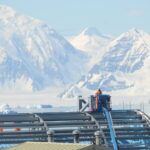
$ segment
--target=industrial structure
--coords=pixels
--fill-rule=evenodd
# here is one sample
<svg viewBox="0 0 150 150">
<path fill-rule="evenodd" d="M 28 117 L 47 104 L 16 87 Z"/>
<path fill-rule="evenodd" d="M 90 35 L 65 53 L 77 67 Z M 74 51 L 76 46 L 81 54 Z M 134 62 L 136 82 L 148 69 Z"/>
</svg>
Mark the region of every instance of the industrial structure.
<svg viewBox="0 0 150 150">
<path fill-rule="evenodd" d="M 144 113 L 139 110 L 111 110 L 110 103 L 111 103 L 109 95 L 101 95 L 98 97 L 100 101 L 98 109 L 95 109 L 95 97 L 92 95 L 88 103 L 80 97 L 79 102 L 79 112 L 59 112 L 37 113 L 33 114 L 27 113 L 0 115 L 0 144 L 17 144 L 25 142 L 48 142 L 71 143 L 89 143 L 98 145 L 102 145 L 116 150 L 150 150 L 150 118 Z"/>
</svg>

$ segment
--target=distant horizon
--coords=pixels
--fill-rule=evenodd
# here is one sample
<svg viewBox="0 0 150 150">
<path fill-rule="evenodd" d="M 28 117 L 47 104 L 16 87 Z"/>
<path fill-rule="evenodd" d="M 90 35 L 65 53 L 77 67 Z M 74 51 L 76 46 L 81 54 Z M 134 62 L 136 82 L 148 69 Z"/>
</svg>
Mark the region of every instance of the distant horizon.
<svg viewBox="0 0 150 150">
<path fill-rule="evenodd" d="M 75 0 L 77 1 L 69 0 L 71 1 L 65 0 L 47 0 L 43 1 L 29 0 L 17 0 L 13 1 L 9 0 L 1 0 L 0 3 L 2 5 L 6 5 L 12 8 L 21 13 L 41 20 L 50 25 L 60 33 L 64 36 L 68 36 L 77 35 L 87 27 L 94 27 L 98 29 L 101 33 L 108 34 L 115 36 L 119 36 L 120 34 L 129 30 L 130 29 L 135 28 L 144 30 L 146 32 L 150 33 L 150 19 L 149 21 L 150 15 L 150 10 L 149 8 L 150 4 L 150 0 L 142 0 L 144 1 L 136 0 L 128 0 L 124 1 L 116 0 L 108 0 L 104 1 L 100 0 Z"/>
</svg>

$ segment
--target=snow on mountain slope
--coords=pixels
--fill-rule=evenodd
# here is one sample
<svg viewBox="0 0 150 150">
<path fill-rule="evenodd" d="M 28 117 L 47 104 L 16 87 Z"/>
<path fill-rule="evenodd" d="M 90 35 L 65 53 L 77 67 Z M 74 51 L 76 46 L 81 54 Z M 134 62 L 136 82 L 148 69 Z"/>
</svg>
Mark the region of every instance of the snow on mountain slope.
<svg viewBox="0 0 150 150">
<path fill-rule="evenodd" d="M 110 36 L 101 34 L 98 30 L 99 29 L 97 29 L 93 27 L 89 27 L 85 29 L 77 36 L 75 36 L 67 39 L 72 43 L 72 45 L 78 49 L 82 50 L 88 53 L 90 57 L 89 67 L 90 67 L 97 63 L 104 54 L 106 52 L 106 48 L 109 44 L 111 40 L 112 42 L 112 37 Z"/>
<path fill-rule="evenodd" d="M 132 29 L 125 33 L 124 33 L 109 44 L 109 49 L 107 52 L 102 58 L 99 63 L 93 66 L 93 67 L 86 76 L 84 76 L 74 85 L 65 91 L 60 95 L 63 97 L 73 97 L 77 95 L 86 91 L 90 94 L 90 93 L 94 93 L 96 89 L 100 88 L 105 92 L 111 92 L 115 94 L 122 95 L 120 94 L 129 95 L 148 95 L 150 92 L 150 88 L 149 84 L 150 80 L 149 76 L 150 72 L 150 35 L 141 30 L 133 29 Z"/>
<path fill-rule="evenodd" d="M 90 53 L 97 52 L 98 49 L 100 52 L 101 47 L 105 47 L 111 40 L 111 37 L 109 36 L 104 35 L 99 32 L 98 29 L 97 29 L 93 27 L 88 27 L 84 29 L 78 36 L 73 36 L 75 37 L 70 38 L 70 42 L 77 48 Z"/>
<path fill-rule="evenodd" d="M 74 82 L 86 71 L 85 62 L 87 57 L 84 52 L 77 50 L 68 42 L 52 28 L 41 21 L 21 14 L 17 12 L 11 8 L 7 6 L 0 6 L 0 73 L 0 84 L 1 89 L 6 88 L 19 89 L 32 91 L 33 90 L 40 90 L 45 88 L 49 86 L 59 86 Z"/>
</svg>

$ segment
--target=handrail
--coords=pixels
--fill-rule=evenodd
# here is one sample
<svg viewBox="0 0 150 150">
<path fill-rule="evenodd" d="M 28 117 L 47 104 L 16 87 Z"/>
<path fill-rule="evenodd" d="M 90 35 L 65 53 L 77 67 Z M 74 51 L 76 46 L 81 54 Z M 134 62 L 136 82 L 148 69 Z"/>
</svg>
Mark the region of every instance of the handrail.
<svg viewBox="0 0 150 150">
<path fill-rule="evenodd" d="M 105 135 L 100 125 L 96 119 L 90 114 L 86 112 L 85 115 L 91 117 L 91 121 L 94 121 L 96 125 L 100 131 L 102 135 L 104 142 L 105 145 L 108 145 L 107 141 L 105 137 Z"/>
<path fill-rule="evenodd" d="M 139 110 L 134 110 L 137 114 L 141 115 L 143 119 L 145 119 L 147 121 L 149 128 L 150 126 L 150 117 L 146 114 L 143 112 Z"/>
<path fill-rule="evenodd" d="M 48 142 L 50 141 L 49 132 L 50 131 L 51 132 L 48 127 L 47 123 L 43 120 L 43 118 L 36 114 L 33 115 L 38 118 L 40 119 L 38 120 L 44 124 L 44 128 L 46 132 L 47 136 Z"/>
<path fill-rule="evenodd" d="M 105 114 L 108 122 L 109 130 L 110 128 L 110 133 L 112 141 L 112 142 L 114 149 L 115 150 L 119 150 L 117 142 L 116 135 L 115 131 L 113 127 L 113 123 L 112 118 L 110 113 L 107 109 L 103 107 L 103 111 Z"/>
<path fill-rule="evenodd" d="M 49 129 L 46 122 L 43 120 L 43 118 L 36 114 L 34 114 L 35 118 L 39 118 L 39 122 L 43 123 L 44 125 L 45 130 L 48 131 Z"/>
<path fill-rule="evenodd" d="M 89 108 L 89 103 L 87 103 L 83 98 L 82 100 L 82 96 L 79 96 L 78 105 L 79 112 L 84 112 L 84 111 L 88 106 Z M 82 105 L 85 104 L 84 106 Z"/>
<path fill-rule="evenodd" d="M 85 109 L 89 107 L 89 103 L 85 103 L 87 104 L 80 110 L 80 112 L 84 112 Z"/>
</svg>

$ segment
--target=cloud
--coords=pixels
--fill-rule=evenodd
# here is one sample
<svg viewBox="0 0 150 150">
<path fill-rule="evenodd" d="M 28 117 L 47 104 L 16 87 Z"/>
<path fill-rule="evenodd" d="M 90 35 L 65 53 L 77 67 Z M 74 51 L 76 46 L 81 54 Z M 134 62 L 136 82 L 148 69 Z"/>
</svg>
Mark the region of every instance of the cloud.
<svg viewBox="0 0 150 150">
<path fill-rule="evenodd" d="M 137 9 L 132 9 L 134 10 L 129 11 L 128 15 L 129 13 L 129 16 L 138 16 L 142 14 L 142 11 Z"/>
</svg>

